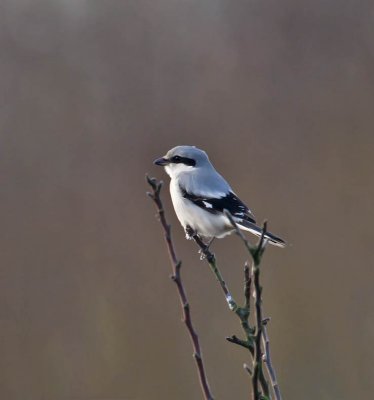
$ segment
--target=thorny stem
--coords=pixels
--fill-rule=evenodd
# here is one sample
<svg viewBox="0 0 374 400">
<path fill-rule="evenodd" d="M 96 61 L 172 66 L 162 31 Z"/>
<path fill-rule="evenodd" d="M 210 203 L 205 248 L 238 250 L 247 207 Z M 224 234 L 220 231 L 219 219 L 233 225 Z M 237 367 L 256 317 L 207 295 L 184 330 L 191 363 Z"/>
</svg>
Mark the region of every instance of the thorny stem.
<svg viewBox="0 0 374 400">
<path fill-rule="evenodd" d="M 199 378 L 204 397 L 205 400 L 215 400 L 210 390 L 204 365 L 202 355 L 201 348 L 197 332 L 194 328 L 191 318 L 190 306 L 182 280 L 180 271 L 182 263 L 177 257 L 171 235 L 171 226 L 167 223 L 163 206 L 160 196 L 160 191 L 162 187 L 162 181 L 158 181 L 154 178 L 146 176 L 147 182 L 152 187 L 152 192 L 147 192 L 148 196 L 153 200 L 156 206 L 160 222 L 164 231 L 164 235 L 173 270 L 172 280 L 175 282 L 177 287 L 183 314 L 183 319 L 189 333 L 194 351 L 193 355 L 197 366 Z"/>
</svg>

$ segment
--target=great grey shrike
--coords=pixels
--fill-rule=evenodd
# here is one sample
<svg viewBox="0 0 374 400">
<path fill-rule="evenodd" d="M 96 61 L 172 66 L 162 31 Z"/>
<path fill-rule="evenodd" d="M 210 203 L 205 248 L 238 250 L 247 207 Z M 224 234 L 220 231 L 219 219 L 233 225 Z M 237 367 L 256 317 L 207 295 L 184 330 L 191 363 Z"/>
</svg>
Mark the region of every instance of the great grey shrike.
<svg viewBox="0 0 374 400">
<path fill-rule="evenodd" d="M 215 238 L 221 238 L 235 231 L 224 210 L 229 211 L 237 225 L 240 229 L 248 231 L 258 236 L 262 235 L 262 229 L 256 225 L 254 216 L 248 207 L 238 198 L 224 178 L 217 172 L 211 163 L 206 152 L 193 146 L 177 146 L 168 151 L 165 156 L 154 161 L 156 165 L 163 166 L 170 177 L 170 191 L 173 204 L 176 214 L 188 237 L 188 226 L 201 237 L 211 240 Z M 268 231 L 265 236 L 270 244 L 281 247 L 286 246 L 284 241 Z"/>
</svg>

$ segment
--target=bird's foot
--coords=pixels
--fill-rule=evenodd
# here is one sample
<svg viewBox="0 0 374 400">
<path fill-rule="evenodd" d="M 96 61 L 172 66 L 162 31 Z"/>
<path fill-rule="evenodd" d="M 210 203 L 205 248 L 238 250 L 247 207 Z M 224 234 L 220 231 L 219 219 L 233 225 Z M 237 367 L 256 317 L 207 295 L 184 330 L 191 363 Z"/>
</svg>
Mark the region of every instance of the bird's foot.
<svg viewBox="0 0 374 400">
<path fill-rule="evenodd" d="M 209 250 L 210 246 L 214 240 L 215 238 L 216 237 L 211 238 L 207 243 L 204 241 L 204 237 L 201 236 L 188 225 L 185 227 L 186 239 L 191 240 L 193 238 L 200 247 L 198 253 L 200 256 L 200 260 L 203 260 L 207 258 L 212 258 L 212 255 Z"/>
<path fill-rule="evenodd" d="M 186 232 L 185 236 L 187 240 L 192 240 L 193 238 L 190 234 Z"/>
<path fill-rule="evenodd" d="M 185 228 L 186 239 L 188 240 L 192 240 L 194 236 L 195 234 L 196 236 L 196 233 L 188 224 Z"/>
<path fill-rule="evenodd" d="M 200 259 L 203 260 L 207 258 L 209 256 L 210 258 L 211 254 L 210 251 L 210 247 L 213 242 L 215 238 L 216 237 L 214 237 L 210 239 L 206 245 L 201 239 L 201 245 L 205 246 L 203 247 L 205 248 L 201 248 L 198 252 L 200 255 Z"/>
</svg>

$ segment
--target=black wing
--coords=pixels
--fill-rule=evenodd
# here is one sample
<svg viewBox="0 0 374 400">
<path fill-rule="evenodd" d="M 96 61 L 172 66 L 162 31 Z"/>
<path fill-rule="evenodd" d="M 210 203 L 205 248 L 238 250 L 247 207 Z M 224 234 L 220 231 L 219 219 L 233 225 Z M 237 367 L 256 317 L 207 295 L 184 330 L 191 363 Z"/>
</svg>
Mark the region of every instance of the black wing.
<svg viewBox="0 0 374 400">
<path fill-rule="evenodd" d="M 180 187 L 183 197 L 189 200 L 197 206 L 213 214 L 217 214 L 222 213 L 225 209 L 229 211 L 234 217 L 242 219 L 251 222 L 255 223 L 256 222 L 253 215 L 246 205 L 237 197 L 234 193 L 230 192 L 225 196 L 220 198 L 212 198 L 201 196 L 199 196 L 189 193 L 184 189 Z"/>
</svg>

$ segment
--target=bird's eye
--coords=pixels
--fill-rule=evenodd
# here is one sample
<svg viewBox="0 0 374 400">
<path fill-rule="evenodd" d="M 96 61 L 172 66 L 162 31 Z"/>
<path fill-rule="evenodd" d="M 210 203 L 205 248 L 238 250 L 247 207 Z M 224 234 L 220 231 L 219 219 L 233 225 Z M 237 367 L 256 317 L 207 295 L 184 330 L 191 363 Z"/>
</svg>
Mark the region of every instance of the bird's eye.
<svg viewBox="0 0 374 400">
<path fill-rule="evenodd" d="M 172 162 L 173 162 L 177 163 L 181 161 L 181 157 L 179 156 L 176 156 L 172 157 Z"/>
</svg>

